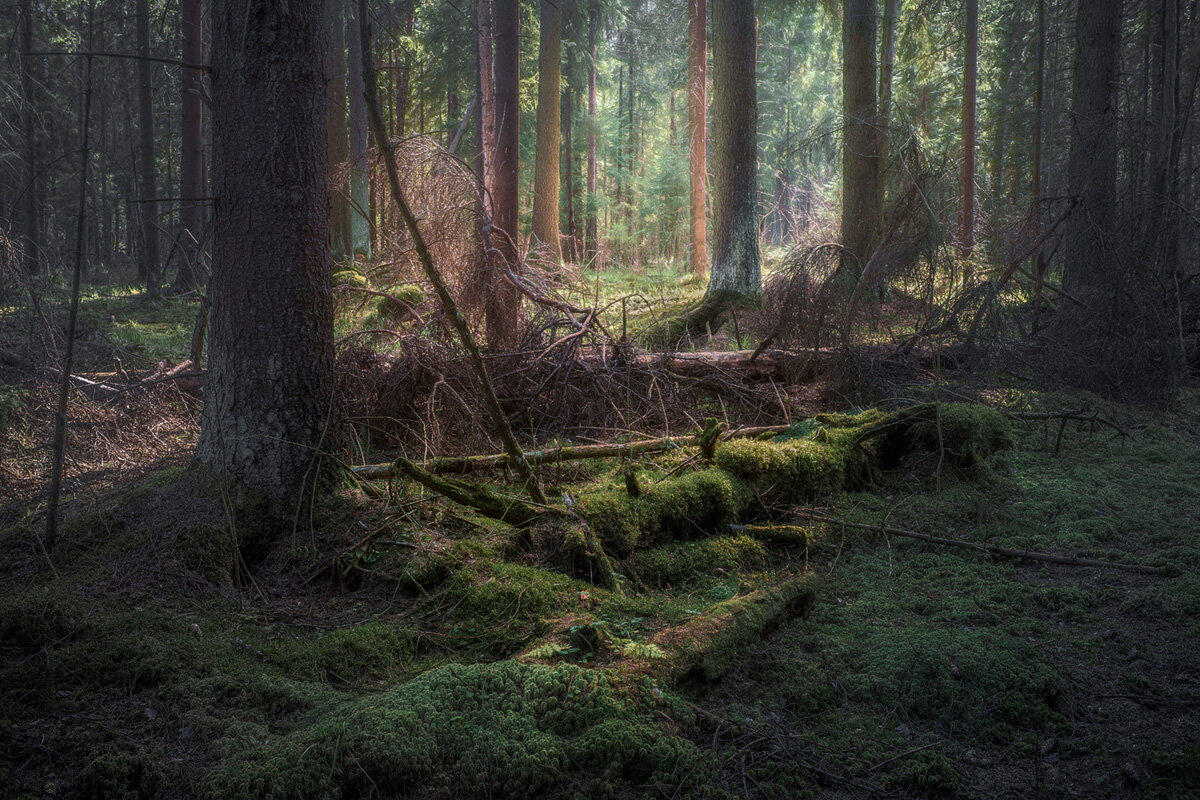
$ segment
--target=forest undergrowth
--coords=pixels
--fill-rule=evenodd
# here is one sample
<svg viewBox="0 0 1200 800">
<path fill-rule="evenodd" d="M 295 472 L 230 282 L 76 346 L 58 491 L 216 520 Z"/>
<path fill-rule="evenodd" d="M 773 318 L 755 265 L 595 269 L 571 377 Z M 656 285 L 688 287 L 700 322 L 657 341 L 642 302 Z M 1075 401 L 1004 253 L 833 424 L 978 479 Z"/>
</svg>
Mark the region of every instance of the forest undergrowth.
<svg viewBox="0 0 1200 800">
<path fill-rule="evenodd" d="M 16 797 L 733 797 L 1186 797 L 1197 750 L 1200 685 L 1192 656 L 1200 601 L 1200 549 L 1193 540 L 1200 488 L 1200 395 L 1189 387 L 1169 409 L 1117 404 L 1086 393 L 1042 390 L 1005 372 L 956 374 L 936 354 L 897 383 L 883 366 L 866 376 L 897 390 L 880 408 L 821 415 L 850 385 L 843 374 L 766 389 L 760 375 L 738 396 L 710 383 L 629 400 L 660 410 L 645 432 L 680 437 L 680 445 L 634 458 L 564 462 L 541 468 L 547 493 L 567 510 L 517 526 L 491 519 L 401 480 L 347 482 L 330 503 L 310 508 L 261 564 L 239 564 L 225 511 L 191 493 L 182 463 L 194 432 L 196 400 L 171 381 L 103 403 L 78 396 L 77 431 L 93 431 L 92 449 L 78 446 L 63 531 L 51 553 L 39 549 L 34 452 L 40 427 L 36 383 L 16 396 L 6 437 L 10 506 L 0 545 L 1 782 Z M 154 371 L 157 348 L 185 350 L 188 303 L 166 315 L 179 322 L 145 333 L 132 300 L 97 297 L 86 372 Z M 1157 574 L 1009 559 L 886 533 L 913 531 L 977 545 L 1156 568 Z M 793 425 L 772 438 L 724 439 L 707 453 L 685 439 L 709 416 L 729 425 L 780 421 L 780 405 L 795 413 Z M 503 497 L 512 493 L 502 472 L 465 475 Z M 394 431 L 375 431 L 373 445 L 410 448 Z M 598 580 L 599 553 L 606 559 L 614 584 Z M 726 339 L 693 346 L 735 350 L 741 343 Z M 638 277 L 617 275 L 626 292 Z"/>
</svg>

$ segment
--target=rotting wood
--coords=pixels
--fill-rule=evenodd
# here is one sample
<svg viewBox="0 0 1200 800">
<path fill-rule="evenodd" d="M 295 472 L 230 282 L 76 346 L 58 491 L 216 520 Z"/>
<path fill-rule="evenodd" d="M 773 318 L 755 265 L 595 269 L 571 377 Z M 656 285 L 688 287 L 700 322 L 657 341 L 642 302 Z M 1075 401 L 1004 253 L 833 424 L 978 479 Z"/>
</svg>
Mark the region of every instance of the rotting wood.
<svg viewBox="0 0 1200 800">
<path fill-rule="evenodd" d="M 526 452 L 525 457 L 529 464 L 538 465 L 597 458 L 614 458 L 657 453 L 697 446 L 702 443 L 702 435 L 658 438 L 626 443 L 609 443 L 592 445 L 562 446 Z M 434 458 L 421 463 L 419 467 L 433 474 L 464 474 L 513 466 L 508 454 L 489 454 L 487 455 Z M 357 477 L 366 480 L 383 480 L 395 477 L 400 474 L 393 463 L 356 466 L 352 470 Z M 773 425 L 738 429 L 721 436 L 722 441 L 734 438 L 753 438 L 761 435 L 782 433 L 790 429 L 791 425 Z"/>
<path fill-rule="evenodd" d="M 1115 562 L 1007 548 L 995 545 L 977 543 L 959 539 L 941 537 L 879 525 L 853 522 L 822 514 L 803 511 L 799 512 L 804 519 L 838 525 L 858 530 L 870 531 L 922 541 L 933 544 L 977 551 L 988 555 L 1082 567 L 1110 568 L 1152 575 L 1163 575 L 1163 569 L 1154 566 L 1122 562 Z"/>
</svg>

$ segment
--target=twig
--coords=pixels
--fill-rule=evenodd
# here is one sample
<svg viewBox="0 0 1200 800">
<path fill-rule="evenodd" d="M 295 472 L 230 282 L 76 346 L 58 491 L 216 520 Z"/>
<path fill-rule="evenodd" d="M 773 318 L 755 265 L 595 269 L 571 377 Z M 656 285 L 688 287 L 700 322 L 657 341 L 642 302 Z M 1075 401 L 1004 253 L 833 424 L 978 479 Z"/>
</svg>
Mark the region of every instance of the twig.
<svg viewBox="0 0 1200 800">
<path fill-rule="evenodd" d="M 1038 552 L 1012 549 L 989 544 L 981 544 L 958 539 L 939 537 L 916 532 L 876 525 L 857 523 L 813 512 L 808 512 L 804 515 L 809 519 L 860 530 L 880 532 L 890 535 L 914 539 L 934 544 L 978 551 L 988 555 L 1047 562 L 1071 566 L 1111 568 L 1145 574 L 1162 575 L 1162 569 L 1153 566 L 1121 562 L 1113 562 Z"/>
</svg>

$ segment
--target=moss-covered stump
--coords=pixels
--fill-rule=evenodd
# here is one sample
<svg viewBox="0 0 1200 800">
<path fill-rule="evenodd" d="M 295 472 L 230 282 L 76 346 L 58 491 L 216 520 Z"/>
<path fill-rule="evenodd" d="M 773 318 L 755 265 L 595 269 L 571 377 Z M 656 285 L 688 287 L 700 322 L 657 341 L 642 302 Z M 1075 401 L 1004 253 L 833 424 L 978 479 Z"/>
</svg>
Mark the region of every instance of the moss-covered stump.
<svg viewBox="0 0 1200 800">
<path fill-rule="evenodd" d="M 385 297 L 380 298 L 377 307 L 377 314 L 381 319 L 395 321 L 402 319 L 413 309 L 420 305 L 424 299 L 424 295 L 420 288 L 410 285 L 404 285 L 393 288 Z"/>
<path fill-rule="evenodd" d="M 969 403 L 924 403 L 889 413 L 861 427 L 855 437 L 858 442 L 875 440 L 880 464 L 883 468 L 893 467 L 916 450 L 944 455 L 946 462 L 958 468 L 969 471 L 979 471 L 992 453 L 1012 447 L 1014 443 L 1010 423 L 1000 412 L 984 405 Z"/>
<path fill-rule="evenodd" d="M 669 778 L 674 786 L 684 774 L 689 787 L 702 786 L 706 772 L 696 746 L 661 730 L 644 711 L 658 702 L 648 689 L 629 694 L 604 674 L 570 665 L 527 665 L 509 661 L 488 665 L 454 665 L 437 668 L 387 693 L 347 704 L 336 712 L 261 749 L 247 753 L 220 769 L 211 779 L 203 795 L 211 800 L 254 798 L 285 800 L 322 797 L 534 797 L 562 788 L 563 772 L 573 773 L 585 796 L 613 796 L 632 786 Z"/>
<path fill-rule="evenodd" d="M 748 594 L 732 598 L 716 605 L 706 613 L 681 626 L 668 629 L 653 638 L 651 643 L 667 654 L 665 659 L 643 661 L 637 668 L 672 685 L 695 686 L 716 680 L 727 672 L 738 650 L 759 639 L 787 619 L 807 615 L 817 595 L 819 584 L 814 576 L 804 575 L 786 579 Z"/>
</svg>

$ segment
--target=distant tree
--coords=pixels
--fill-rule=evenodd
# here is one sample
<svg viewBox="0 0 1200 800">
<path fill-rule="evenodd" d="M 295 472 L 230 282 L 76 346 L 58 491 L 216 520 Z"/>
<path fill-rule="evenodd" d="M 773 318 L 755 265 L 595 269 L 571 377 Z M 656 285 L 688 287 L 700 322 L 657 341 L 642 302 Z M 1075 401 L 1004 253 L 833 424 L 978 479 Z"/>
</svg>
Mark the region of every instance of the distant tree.
<svg viewBox="0 0 1200 800">
<path fill-rule="evenodd" d="M 138 62 L 138 96 L 140 141 L 139 150 L 140 208 L 143 246 L 143 259 L 140 263 L 139 276 L 145 283 L 148 292 L 151 296 L 158 294 L 160 263 L 158 207 L 157 203 L 155 140 L 153 108 L 153 64 L 145 58 L 150 55 L 150 30 L 148 0 L 137 0 L 135 11 L 138 55 L 142 57 Z"/>
<path fill-rule="evenodd" d="M 22 150 L 22 171 L 23 241 L 24 267 L 27 274 L 32 275 L 40 272 L 41 244 L 39 210 L 38 152 L 34 121 L 34 85 L 32 69 L 33 58 L 28 54 L 32 51 L 33 31 L 32 0 L 22 0 L 20 9 L 19 30 L 19 61 L 21 96 L 20 115 Z"/>
<path fill-rule="evenodd" d="M 875 49 L 877 8 L 875 0 L 845 0 L 843 23 L 843 182 L 842 233 L 843 245 L 851 255 L 852 277 L 856 278 L 868 262 L 876 246 L 880 217 L 878 182 L 880 178 L 878 121 L 877 117 Z"/>
<path fill-rule="evenodd" d="M 519 56 L 520 0 L 493 0 L 495 107 L 496 121 L 494 171 L 494 225 L 501 232 L 496 241 L 496 247 L 514 270 L 518 263 L 517 243 L 519 234 L 519 140 L 520 118 L 519 87 Z M 515 288 L 497 268 L 488 276 L 485 308 L 488 344 L 495 350 L 507 350 L 515 347 L 518 333 L 520 298 Z"/>
<path fill-rule="evenodd" d="M 370 218 L 368 146 L 368 129 L 360 39 L 357 34 L 359 5 L 351 1 L 346 39 L 348 44 L 347 87 L 349 115 L 349 152 L 351 244 L 353 254 L 371 258 Z"/>
<path fill-rule="evenodd" d="M 587 186 L 585 237 L 585 256 L 589 261 L 598 258 L 598 252 L 597 143 L 596 135 L 597 117 L 597 64 L 598 56 L 596 40 L 596 32 L 598 12 L 598 0 L 588 0 L 588 47 L 589 51 L 588 86 Z"/>
<path fill-rule="evenodd" d="M 495 102 L 492 5 L 491 0 L 477 0 L 476 6 L 477 46 L 477 78 L 476 89 L 479 101 L 477 108 L 477 129 L 479 156 L 479 177 L 488 194 L 492 191 L 492 175 L 495 144 Z"/>
<path fill-rule="evenodd" d="M 976 130 L 976 97 L 978 73 L 978 0 L 966 0 L 965 23 L 965 48 L 961 129 L 962 157 L 960 193 L 961 198 L 958 242 L 960 255 L 965 258 L 971 258 L 974 247 L 975 200 Z"/>
<path fill-rule="evenodd" d="M 707 0 L 689 0 L 689 57 L 688 88 L 690 126 L 689 153 L 691 247 L 691 270 L 696 279 L 702 279 L 708 272 L 707 233 L 707 92 L 706 87 L 707 65 Z"/>
<path fill-rule="evenodd" d="M 199 260 L 203 234 L 205 205 L 204 168 L 202 129 L 202 73 L 200 69 L 183 67 L 181 71 L 181 94 L 180 98 L 181 136 L 179 181 L 182 246 L 187 256 L 180 260 L 180 266 L 175 285 L 177 290 L 190 290 L 196 282 L 195 266 Z M 202 36 L 202 0 L 180 0 L 180 19 L 183 63 L 199 65 L 203 59 Z"/>
<path fill-rule="evenodd" d="M 531 251 L 557 264 L 563 261 L 559 233 L 560 154 L 561 140 L 561 48 L 562 12 L 560 0 L 540 0 L 540 23 L 538 73 L 537 141 L 536 153 Z"/>
<path fill-rule="evenodd" d="M 713 0 L 712 50 L 713 56 L 713 264 L 707 292 L 709 300 L 723 304 L 756 302 L 762 295 L 759 243 L 758 239 L 757 154 L 756 22 L 753 0 Z"/>
<path fill-rule="evenodd" d="M 334 253 L 343 256 L 353 253 L 351 230 L 350 208 L 347 177 L 342 171 L 349 158 L 349 143 L 347 131 L 345 32 L 344 0 L 327 0 L 328 46 L 324 55 L 327 75 L 326 91 L 328 183 L 331 203 L 331 242 Z"/>
<path fill-rule="evenodd" d="M 1104 306 L 1095 311 L 1114 313 L 1119 296 L 1119 269 L 1112 256 L 1112 238 L 1115 230 L 1118 147 L 1116 94 L 1119 64 L 1122 0 L 1080 0 L 1076 22 L 1076 48 L 1071 109 L 1071 141 L 1068 168 L 1068 190 L 1077 205 L 1066 224 L 1064 289 L 1078 296 L 1082 295 Z"/>
<path fill-rule="evenodd" d="M 322 482 L 327 468 L 320 454 L 333 443 L 337 423 L 333 401 L 333 354 L 329 203 L 326 184 L 325 91 L 324 57 L 328 41 L 323 0 L 212 0 L 212 107 L 214 222 L 210 359 L 200 433 L 194 456 L 194 473 L 210 482 L 242 517 L 246 548 L 265 546 L 270 536 L 292 527 L 304 498 Z"/>
</svg>

